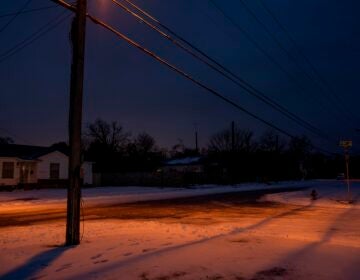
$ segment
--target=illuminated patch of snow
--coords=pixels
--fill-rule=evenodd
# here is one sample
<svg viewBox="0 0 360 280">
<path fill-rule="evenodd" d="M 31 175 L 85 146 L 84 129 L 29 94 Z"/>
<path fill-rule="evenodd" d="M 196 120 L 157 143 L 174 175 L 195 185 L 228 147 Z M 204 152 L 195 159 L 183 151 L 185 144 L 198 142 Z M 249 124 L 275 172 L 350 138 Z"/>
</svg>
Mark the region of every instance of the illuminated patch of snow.
<svg viewBox="0 0 360 280">
<path fill-rule="evenodd" d="M 241 212 L 241 207 L 233 209 L 231 204 L 222 203 L 223 212 L 209 212 L 199 213 L 195 211 L 188 217 L 176 221 L 166 218 L 150 220 L 90 220 L 85 222 L 84 235 L 80 246 L 67 248 L 59 246 L 64 243 L 65 223 L 60 221 L 44 224 L 6 227 L 0 228 L 0 279 L 113 279 L 140 280 L 177 279 L 181 280 L 200 279 L 297 279 L 301 280 L 336 279 L 357 280 L 360 274 L 360 212 L 356 203 L 345 207 L 331 207 L 339 203 L 332 200 L 343 194 L 344 188 L 340 182 L 317 181 L 312 183 L 320 195 L 319 201 L 310 201 L 309 190 L 291 193 L 269 195 L 265 198 L 274 201 L 293 204 L 280 204 L 273 206 L 262 206 L 261 212 Z M 167 197 L 160 194 L 197 191 L 179 189 L 168 190 L 141 188 L 106 188 L 102 189 L 90 189 L 84 193 L 87 199 L 112 196 L 125 196 L 124 201 L 129 201 L 129 197 L 147 194 L 152 198 Z M 40 207 L 39 202 L 46 201 L 49 207 L 57 203 L 63 194 L 57 190 L 48 195 L 46 191 L 28 192 L 38 200 L 10 202 L 7 207 L 16 209 L 22 203 L 28 207 Z M 216 216 L 217 223 L 201 224 L 195 222 L 210 215 Z M 217 187 L 208 186 L 197 189 L 215 191 Z M 257 189 L 260 185 L 248 184 L 247 189 Z M 356 197 L 359 184 L 355 182 L 353 192 Z M 18 192 L 12 198 L 23 197 L 24 192 Z M 4 198 L 0 210 L 7 204 Z M 225 210 L 229 208 L 229 217 Z M 305 183 L 292 184 L 300 186 Z"/>
<path fill-rule="evenodd" d="M 360 209 L 360 182 L 352 182 L 350 189 L 350 197 L 348 193 L 347 188 L 345 183 L 341 181 L 331 181 L 321 184 L 316 184 L 310 189 L 292 192 L 288 192 L 272 194 L 265 195 L 262 200 L 277 202 L 288 204 L 301 205 L 308 205 L 310 201 L 316 206 L 323 207 L 351 208 L 356 208 Z M 318 196 L 318 199 L 312 201 L 310 194 L 312 190 L 315 190 Z"/>
</svg>

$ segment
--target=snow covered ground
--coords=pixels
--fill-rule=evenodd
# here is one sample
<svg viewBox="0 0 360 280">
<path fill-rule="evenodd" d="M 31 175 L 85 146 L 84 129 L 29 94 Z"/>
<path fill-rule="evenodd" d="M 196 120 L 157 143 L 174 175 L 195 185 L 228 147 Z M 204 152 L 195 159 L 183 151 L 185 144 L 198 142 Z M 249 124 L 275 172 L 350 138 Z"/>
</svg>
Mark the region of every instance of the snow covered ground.
<svg viewBox="0 0 360 280">
<path fill-rule="evenodd" d="M 348 192 L 347 186 L 344 182 L 340 181 L 333 182 L 325 181 L 318 181 L 318 184 L 314 184 L 310 190 L 315 190 L 318 195 L 318 199 L 317 199 L 312 202 L 314 206 L 325 207 L 350 208 L 356 208 L 360 209 L 360 203 L 358 202 L 360 199 L 360 186 L 359 182 L 350 182 L 350 192 Z M 301 190 L 303 191 L 281 193 L 275 194 L 271 194 L 265 195 L 264 200 L 278 202 L 287 204 L 304 205 L 308 205 L 309 201 L 310 194 L 309 190 Z M 349 200 L 355 202 L 349 204 Z"/>
<path fill-rule="evenodd" d="M 188 209 L 183 216 L 158 218 L 141 217 L 128 219 L 95 219 L 86 221 L 84 235 L 80 246 L 69 248 L 62 247 L 65 228 L 64 221 L 57 220 L 20 226 L 0 226 L 0 279 L 138 279 L 142 280 L 207 279 L 261 280 L 266 279 L 360 279 L 360 217 L 359 200 L 352 204 L 342 202 L 346 190 L 342 182 L 330 181 L 314 181 L 312 182 L 286 183 L 279 184 L 284 188 L 291 186 L 309 186 L 318 190 L 320 198 L 316 201 L 310 201 L 309 190 L 266 195 L 260 202 L 248 203 L 237 203 L 235 199 L 211 199 L 202 205 L 186 204 L 182 206 L 149 204 L 149 212 L 181 211 Z M 124 188 L 89 189 L 84 191 L 85 201 L 97 203 L 129 202 L 180 197 L 219 192 L 227 192 L 276 187 L 248 184 L 243 186 L 229 187 L 208 186 L 191 189 Z M 0 193 L 0 215 L 20 214 L 33 215 L 31 209 L 43 204 L 50 209 L 57 204 L 64 204 L 65 192 L 57 190 Z M 352 198 L 360 198 L 360 183 L 352 183 Z M 131 207 L 144 207 L 135 204 Z M 23 217 L 18 215 L 19 222 Z"/>
</svg>

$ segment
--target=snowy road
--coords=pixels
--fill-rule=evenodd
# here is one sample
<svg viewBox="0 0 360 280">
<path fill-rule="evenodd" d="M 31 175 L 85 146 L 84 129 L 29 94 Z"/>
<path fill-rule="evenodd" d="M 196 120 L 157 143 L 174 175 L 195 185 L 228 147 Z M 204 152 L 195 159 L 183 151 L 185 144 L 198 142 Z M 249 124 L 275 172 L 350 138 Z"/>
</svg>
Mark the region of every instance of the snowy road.
<svg viewBox="0 0 360 280">
<path fill-rule="evenodd" d="M 259 190 L 246 190 L 242 192 L 226 193 L 218 193 L 198 195 L 191 197 L 185 197 L 144 201 L 125 203 L 113 200 L 106 200 L 102 203 L 99 199 L 96 203 L 82 203 L 82 219 L 88 220 L 113 219 L 156 220 L 165 218 L 168 219 L 180 219 L 186 216 L 192 217 L 194 211 L 213 215 L 212 211 L 219 211 L 225 214 L 235 208 L 238 210 L 244 209 L 247 204 L 256 208 L 256 205 L 260 205 L 260 210 L 264 209 L 263 204 L 269 205 L 272 203 L 256 203 L 257 199 L 267 194 L 275 194 L 280 192 L 302 190 L 307 189 L 307 187 L 278 188 L 271 188 Z M 16 199 L 16 204 L 9 207 L 4 206 L 0 213 L 0 227 L 19 226 L 33 225 L 33 224 L 58 222 L 60 220 L 64 221 L 66 217 L 66 204 L 64 200 L 62 203 L 55 202 L 42 205 L 37 201 L 33 204 L 31 199 Z"/>
<path fill-rule="evenodd" d="M 343 193 L 343 186 L 338 182 L 316 182 L 315 186 L 322 197 L 319 201 L 311 202 L 309 198 L 309 190 L 284 193 L 286 186 L 281 187 L 282 193 L 275 193 L 270 189 L 218 194 L 166 200 L 119 203 L 109 200 L 103 205 L 91 203 L 84 208 L 85 220 L 82 244 L 74 248 L 59 247 L 64 241 L 64 202 L 48 199 L 44 205 L 37 200 L 15 200 L 5 197 L 0 207 L 0 242 L 2 249 L 0 257 L 0 279 L 138 279 L 142 280 L 201 279 L 335 279 L 360 279 L 360 211 L 358 203 L 346 205 L 336 200 L 338 192 Z M 358 198 L 360 183 L 355 183 L 353 196 Z"/>
</svg>

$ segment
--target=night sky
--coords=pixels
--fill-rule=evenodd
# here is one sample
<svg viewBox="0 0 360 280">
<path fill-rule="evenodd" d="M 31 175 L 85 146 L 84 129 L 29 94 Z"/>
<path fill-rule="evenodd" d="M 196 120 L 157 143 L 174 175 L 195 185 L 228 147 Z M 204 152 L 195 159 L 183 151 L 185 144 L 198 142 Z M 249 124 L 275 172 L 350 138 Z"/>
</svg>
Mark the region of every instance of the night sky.
<svg viewBox="0 0 360 280">
<path fill-rule="evenodd" d="M 301 1 L 281 0 L 263 0 L 290 33 L 312 63 L 342 101 L 338 102 L 329 91 L 321 92 L 284 53 L 246 10 L 240 0 L 215 0 L 218 5 L 245 30 L 292 75 L 306 91 L 302 92 L 241 33 L 220 14 L 208 0 L 133 0 L 139 5 L 203 50 L 287 108 L 334 138 L 346 137 L 355 139 L 354 145 L 360 145 L 360 133 L 354 130 L 360 126 L 359 102 L 360 42 L 360 0 L 305 0 Z M 169 147 L 177 143 L 180 137 L 189 148 L 193 146 L 194 126 L 198 127 L 200 138 L 200 146 L 205 147 L 209 136 L 221 129 L 228 127 L 233 119 L 241 128 L 251 129 L 259 136 L 267 127 L 230 106 L 148 57 L 102 28 L 88 21 L 87 34 L 84 104 L 84 126 L 98 118 L 117 121 L 134 134 L 145 131 L 154 136 L 160 146 Z M 46 10 L 19 15 L 0 35 L 0 79 L 1 91 L 0 114 L 0 136 L 12 136 L 17 143 L 47 145 L 67 139 L 68 102 L 71 52 L 68 34 L 71 16 L 55 29 L 13 56 L 2 61 L 3 53 L 64 12 L 63 7 L 54 7 Z M 124 12 L 109 0 L 89 0 L 89 12 L 110 23 L 129 36 L 256 114 L 297 135 L 308 134 L 316 144 L 335 150 L 337 146 L 328 144 L 247 94 L 221 76 L 194 59 Z M 288 39 L 260 4 L 259 0 L 243 0 L 299 61 L 300 65 L 312 76 L 311 68 L 301 57 Z M 17 10 L 27 1 L 23 0 L 3 1 L 0 6 L 0 16 Z M 55 5 L 49 0 L 32 0 L 27 9 Z M 0 28 L 6 24 L 11 17 L 0 17 Z"/>
</svg>

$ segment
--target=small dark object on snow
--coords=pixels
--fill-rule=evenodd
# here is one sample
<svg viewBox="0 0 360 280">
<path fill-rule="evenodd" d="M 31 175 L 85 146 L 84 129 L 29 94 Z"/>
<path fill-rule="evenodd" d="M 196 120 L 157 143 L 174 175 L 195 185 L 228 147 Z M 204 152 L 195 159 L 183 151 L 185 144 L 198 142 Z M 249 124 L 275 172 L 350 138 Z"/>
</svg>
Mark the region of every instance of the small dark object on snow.
<svg viewBox="0 0 360 280">
<path fill-rule="evenodd" d="M 273 268 L 266 270 L 261 271 L 256 273 L 255 277 L 251 279 L 254 280 L 276 279 L 282 279 L 288 274 L 288 270 L 282 267 L 273 267 Z"/>
<path fill-rule="evenodd" d="M 317 200 L 318 198 L 318 194 L 316 190 L 314 189 L 312 190 L 310 196 L 311 194 L 311 199 L 313 200 Z"/>
</svg>

